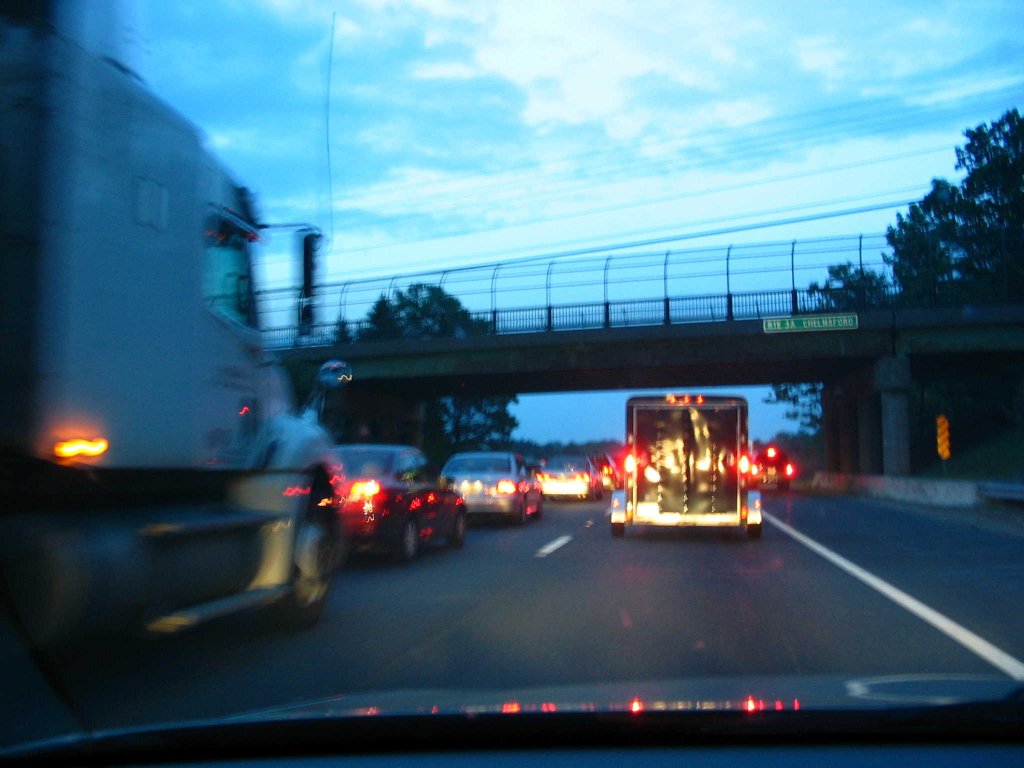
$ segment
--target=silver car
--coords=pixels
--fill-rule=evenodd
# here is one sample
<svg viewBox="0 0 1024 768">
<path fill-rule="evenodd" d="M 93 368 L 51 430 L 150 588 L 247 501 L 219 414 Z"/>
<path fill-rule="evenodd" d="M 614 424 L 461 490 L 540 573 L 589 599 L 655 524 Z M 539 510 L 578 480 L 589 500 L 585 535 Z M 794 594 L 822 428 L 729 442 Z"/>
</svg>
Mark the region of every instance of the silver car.
<svg viewBox="0 0 1024 768">
<path fill-rule="evenodd" d="M 542 512 L 542 495 L 540 487 L 519 456 L 510 452 L 481 451 L 457 453 L 449 458 L 442 470 L 442 476 L 452 483 L 452 489 L 461 495 L 465 502 L 465 510 L 468 515 L 499 515 L 507 518 L 518 525 L 523 525 L 528 518 L 540 519 Z"/>
</svg>

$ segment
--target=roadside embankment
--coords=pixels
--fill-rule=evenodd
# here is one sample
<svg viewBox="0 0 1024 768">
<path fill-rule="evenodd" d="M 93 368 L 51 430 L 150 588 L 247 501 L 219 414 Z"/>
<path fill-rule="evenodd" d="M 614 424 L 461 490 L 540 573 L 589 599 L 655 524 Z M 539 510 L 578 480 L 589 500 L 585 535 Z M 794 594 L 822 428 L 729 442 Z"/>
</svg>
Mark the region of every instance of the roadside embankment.
<svg viewBox="0 0 1024 768">
<path fill-rule="evenodd" d="M 810 490 L 829 493 L 853 493 L 878 498 L 938 506 L 959 507 L 979 506 L 988 500 L 979 491 L 979 482 L 968 480 L 937 479 L 902 476 L 858 475 L 830 472 L 817 472 L 810 484 Z"/>
</svg>

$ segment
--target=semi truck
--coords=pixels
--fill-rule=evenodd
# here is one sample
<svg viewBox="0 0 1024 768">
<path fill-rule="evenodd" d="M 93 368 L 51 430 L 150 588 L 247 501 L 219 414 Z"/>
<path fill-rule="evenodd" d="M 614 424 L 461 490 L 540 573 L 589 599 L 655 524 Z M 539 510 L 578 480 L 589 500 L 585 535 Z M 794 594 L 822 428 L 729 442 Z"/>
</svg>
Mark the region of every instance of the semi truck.
<svg viewBox="0 0 1024 768">
<path fill-rule="evenodd" d="M 317 621 L 345 546 L 332 485 L 332 441 L 311 408 L 299 414 L 285 369 L 262 345 L 253 282 L 253 249 L 265 232 L 252 197 L 206 148 L 200 131 L 153 94 L 101 33 L 119 29 L 115 5 L 56 1 L 8 3 L 0 12 L 0 309 L 3 335 L 0 362 L 0 481 L 4 496 L 0 518 L 0 610 L 36 647 L 61 642 L 84 633 L 141 627 L 152 632 L 173 632 L 240 609 L 270 606 L 283 622 L 299 626 Z M 324 367 L 318 392 L 351 376 L 337 364 Z"/>
<path fill-rule="evenodd" d="M 612 536 L 622 537 L 631 526 L 709 527 L 730 528 L 743 531 L 751 538 L 760 538 L 763 524 L 760 492 L 747 488 L 749 468 L 748 441 L 748 407 L 745 398 L 671 393 L 663 396 L 629 397 L 626 408 L 626 432 L 627 452 L 624 462 L 625 489 L 613 493 L 610 516 Z"/>
</svg>

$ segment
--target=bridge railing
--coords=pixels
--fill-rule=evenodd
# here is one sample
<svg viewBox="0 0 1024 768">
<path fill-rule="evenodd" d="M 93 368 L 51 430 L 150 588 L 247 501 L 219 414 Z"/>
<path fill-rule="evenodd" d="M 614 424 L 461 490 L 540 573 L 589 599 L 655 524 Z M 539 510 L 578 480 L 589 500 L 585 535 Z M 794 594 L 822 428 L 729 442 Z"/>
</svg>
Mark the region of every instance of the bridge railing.
<svg viewBox="0 0 1024 768">
<path fill-rule="evenodd" d="M 466 327 L 456 329 L 455 336 L 518 334 L 740 320 L 751 320 L 835 311 L 853 311 L 866 308 L 866 297 L 861 291 L 803 290 L 774 290 L 700 296 L 682 296 L 665 299 L 642 299 L 631 301 L 591 302 L 471 312 L 472 322 Z M 297 346 L 318 347 L 353 341 L 385 340 L 389 338 L 365 321 L 313 324 L 304 335 L 296 326 L 264 330 L 264 340 L 268 347 L 281 349 Z M 892 305 L 897 296 L 891 292 L 873 298 L 872 307 Z"/>
</svg>

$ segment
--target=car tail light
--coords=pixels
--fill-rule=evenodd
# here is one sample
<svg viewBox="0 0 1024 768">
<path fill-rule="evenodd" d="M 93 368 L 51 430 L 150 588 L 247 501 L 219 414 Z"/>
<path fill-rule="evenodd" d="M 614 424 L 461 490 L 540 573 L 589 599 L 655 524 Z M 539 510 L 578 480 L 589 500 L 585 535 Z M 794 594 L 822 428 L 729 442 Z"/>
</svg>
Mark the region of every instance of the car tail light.
<svg viewBox="0 0 1024 768">
<path fill-rule="evenodd" d="M 787 463 L 785 467 L 785 474 L 787 477 L 791 477 L 794 475 L 795 471 L 793 464 Z"/>
<path fill-rule="evenodd" d="M 758 464 L 752 464 L 750 467 L 750 475 L 756 477 L 760 473 L 761 469 Z"/>
<path fill-rule="evenodd" d="M 777 454 L 777 451 L 775 447 L 768 447 L 766 453 L 767 457 L 771 458 L 775 458 Z"/>
<path fill-rule="evenodd" d="M 637 462 L 636 457 L 632 454 L 627 454 L 624 461 L 624 468 L 627 473 L 632 474 L 636 472 L 637 466 Z"/>
<path fill-rule="evenodd" d="M 516 493 L 518 486 L 513 480 L 503 479 L 497 482 L 496 487 L 496 491 L 500 494 L 505 494 L 507 495 Z"/>
<path fill-rule="evenodd" d="M 739 474 L 744 475 L 751 471 L 751 463 L 749 457 L 744 454 L 740 457 L 738 465 Z"/>
<path fill-rule="evenodd" d="M 577 473 L 576 478 L 577 480 L 582 482 L 589 483 L 590 479 L 589 474 L 583 473 Z"/>
<path fill-rule="evenodd" d="M 606 465 L 602 467 L 602 473 L 606 475 L 611 475 L 612 471 L 611 467 Z"/>
<path fill-rule="evenodd" d="M 537 474 L 537 479 L 542 482 L 548 482 L 552 477 L 547 473 L 542 472 Z"/>
<path fill-rule="evenodd" d="M 354 482 L 351 487 L 349 495 L 349 499 L 355 500 L 360 499 L 371 500 L 381 492 L 381 487 L 377 480 L 363 480 Z"/>
</svg>

